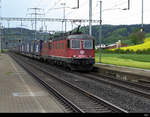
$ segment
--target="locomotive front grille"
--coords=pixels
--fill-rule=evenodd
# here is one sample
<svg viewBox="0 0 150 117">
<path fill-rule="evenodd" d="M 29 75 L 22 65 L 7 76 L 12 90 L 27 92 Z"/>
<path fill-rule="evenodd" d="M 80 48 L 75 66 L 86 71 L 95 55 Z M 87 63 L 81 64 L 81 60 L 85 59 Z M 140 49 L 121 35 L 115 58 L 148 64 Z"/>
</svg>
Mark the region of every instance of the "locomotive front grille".
<svg viewBox="0 0 150 117">
<path fill-rule="evenodd" d="M 72 59 L 72 64 L 78 64 L 76 65 L 87 64 L 94 64 L 95 62 L 95 60 L 93 59 Z"/>
</svg>

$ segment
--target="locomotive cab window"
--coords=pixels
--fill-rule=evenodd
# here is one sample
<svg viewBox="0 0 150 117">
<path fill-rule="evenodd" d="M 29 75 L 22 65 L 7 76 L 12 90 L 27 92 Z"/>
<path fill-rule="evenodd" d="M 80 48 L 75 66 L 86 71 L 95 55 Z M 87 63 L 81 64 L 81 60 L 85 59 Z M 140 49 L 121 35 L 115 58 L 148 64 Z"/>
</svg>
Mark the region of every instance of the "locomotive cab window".
<svg viewBox="0 0 150 117">
<path fill-rule="evenodd" d="M 60 40 L 59 42 L 59 50 L 60 48 Z"/>
<path fill-rule="evenodd" d="M 57 41 L 56 43 L 56 50 L 57 48 Z"/>
<path fill-rule="evenodd" d="M 67 48 L 70 48 L 70 40 L 67 40 Z"/>
<path fill-rule="evenodd" d="M 74 49 L 80 49 L 81 47 L 81 40 L 71 40 L 71 48 Z"/>
<path fill-rule="evenodd" d="M 64 49 L 64 43 L 62 43 L 62 49 Z"/>
<path fill-rule="evenodd" d="M 93 49 L 93 40 L 84 40 L 83 47 L 85 49 Z"/>
<path fill-rule="evenodd" d="M 48 49 L 51 49 L 51 43 L 48 43 Z"/>
</svg>

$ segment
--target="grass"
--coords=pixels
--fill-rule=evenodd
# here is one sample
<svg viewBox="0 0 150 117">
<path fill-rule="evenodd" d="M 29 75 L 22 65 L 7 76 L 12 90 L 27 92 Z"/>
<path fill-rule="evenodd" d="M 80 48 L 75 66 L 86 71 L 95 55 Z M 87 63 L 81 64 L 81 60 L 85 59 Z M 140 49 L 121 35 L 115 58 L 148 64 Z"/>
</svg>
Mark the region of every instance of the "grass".
<svg viewBox="0 0 150 117">
<path fill-rule="evenodd" d="M 8 73 L 4 73 L 7 75 L 10 75 L 14 72 L 6 72 Z"/>
<path fill-rule="evenodd" d="M 124 66 L 138 68 L 146 69 L 150 69 L 150 55 L 138 54 L 116 54 L 102 53 L 102 60 L 101 58 L 102 63 L 108 64 L 112 64 L 120 66 Z M 95 54 L 96 60 L 96 62 L 99 62 L 99 57 L 98 53 Z"/>
<path fill-rule="evenodd" d="M 2 49 L 4 50 L 0 51 L 0 53 L 3 53 L 8 52 L 8 49 Z"/>
</svg>

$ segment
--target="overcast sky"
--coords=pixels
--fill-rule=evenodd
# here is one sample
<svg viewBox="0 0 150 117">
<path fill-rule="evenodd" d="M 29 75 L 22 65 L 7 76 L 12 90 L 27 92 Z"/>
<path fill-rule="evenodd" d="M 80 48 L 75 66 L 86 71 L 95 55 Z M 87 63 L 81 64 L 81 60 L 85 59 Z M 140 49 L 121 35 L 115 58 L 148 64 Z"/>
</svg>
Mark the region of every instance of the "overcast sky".
<svg viewBox="0 0 150 117">
<path fill-rule="evenodd" d="M 37 7 L 42 8 L 44 9 L 45 17 L 54 18 L 63 18 L 63 10 L 61 5 L 60 4 L 65 2 L 67 6 L 72 7 L 76 7 L 77 5 L 77 0 L 1 0 L 2 2 L 1 16 L 6 17 L 32 17 L 26 14 L 33 12 L 32 10 L 27 10 L 28 8 Z M 141 16 L 142 0 L 129 0 L 131 1 L 130 6 L 130 10 L 119 10 L 118 8 L 122 9 L 128 7 L 128 0 L 102 0 L 102 10 L 103 8 L 102 16 L 103 24 L 111 24 L 115 25 L 124 24 L 141 24 Z M 75 19 L 88 19 L 89 17 L 89 0 L 80 0 L 80 8 L 75 10 L 67 8 L 66 11 L 66 18 Z M 145 25 L 150 23 L 150 14 L 149 16 L 150 8 L 150 0 L 144 0 L 144 21 Z M 93 0 L 93 19 L 99 20 L 99 0 Z M 54 23 L 46 23 L 46 26 L 47 24 L 49 30 L 61 30 L 62 25 L 60 24 L 62 23 L 56 23 L 52 22 Z M 14 27 L 15 26 L 19 27 L 20 23 L 14 22 L 10 22 L 10 27 Z M 67 30 L 71 30 L 71 25 L 69 22 L 67 25 Z M 31 23 L 24 22 L 24 25 L 29 25 L 27 26 L 31 28 Z M 2 24 L 6 26 L 4 27 L 8 27 L 7 22 L 6 22 Z M 37 28 L 40 28 L 42 24 L 43 23 L 38 22 L 39 27 Z M 82 23 L 82 25 L 89 25 L 86 23 Z M 61 8 L 59 9 L 54 9 L 56 8 Z M 107 9 L 111 9 L 112 10 L 107 10 Z M 40 12 L 43 13 L 43 11 Z M 72 25 L 75 26 L 77 25 Z"/>
</svg>

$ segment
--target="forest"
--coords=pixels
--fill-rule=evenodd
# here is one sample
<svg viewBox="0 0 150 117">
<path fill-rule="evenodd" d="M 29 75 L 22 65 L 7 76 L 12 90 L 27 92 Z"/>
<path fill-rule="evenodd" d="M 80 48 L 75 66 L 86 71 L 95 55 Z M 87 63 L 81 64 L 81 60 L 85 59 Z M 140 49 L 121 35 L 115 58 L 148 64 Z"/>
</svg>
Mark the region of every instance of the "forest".
<svg viewBox="0 0 150 117">
<path fill-rule="evenodd" d="M 117 42 L 119 40 L 120 40 L 124 43 L 129 45 L 133 45 L 132 41 L 131 41 L 130 37 L 135 31 L 136 30 L 140 28 L 142 26 L 137 24 L 138 25 L 103 25 L 102 28 L 102 43 L 107 45 L 110 44 Z M 32 30 L 27 29 L 23 28 L 5 28 L 2 33 L 3 37 L 5 41 L 6 42 L 10 40 L 24 40 L 28 41 L 30 40 L 34 40 L 34 33 L 36 33 Z M 99 43 L 99 25 L 95 25 L 93 26 L 92 27 L 92 34 L 95 39 L 97 46 Z M 45 40 L 49 39 L 52 34 L 51 34 L 44 32 L 37 32 L 37 40 L 41 40 L 39 39 Z M 149 35 L 150 31 L 150 24 L 145 24 L 144 27 L 144 32 L 147 34 L 145 35 Z M 80 31 L 87 34 L 89 33 L 89 28 L 88 26 L 84 26 L 80 28 Z M 61 32 L 56 32 L 56 34 L 59 34 Z"/>
</svg>

